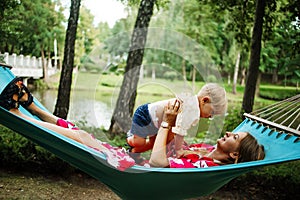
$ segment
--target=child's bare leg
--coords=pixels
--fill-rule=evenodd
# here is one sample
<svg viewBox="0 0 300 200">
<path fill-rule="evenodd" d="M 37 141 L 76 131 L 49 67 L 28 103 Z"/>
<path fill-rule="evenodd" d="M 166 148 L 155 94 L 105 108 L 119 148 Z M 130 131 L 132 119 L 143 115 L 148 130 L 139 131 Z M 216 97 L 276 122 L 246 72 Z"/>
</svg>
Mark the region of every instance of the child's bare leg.
<svg viewBox="0 0 300 200">
<path fill-rule="evenodd" d="M 137 153 L 144 152 L 142 151 L 144 147 L 146 144 L 146 139 L 136 135 L 133 135 L 127 138 L 127 143 L 132 147 L 131 152 L 133 153 Z"/>
<path fill-rule="evenodd" d="M 146 143 L 144 147 L 144 151 L 147 151 L 152 149 L 156 138 L 156 134 L 155 136 L 150 136 L 148 140 L 146 140 Z"/>
</svg>

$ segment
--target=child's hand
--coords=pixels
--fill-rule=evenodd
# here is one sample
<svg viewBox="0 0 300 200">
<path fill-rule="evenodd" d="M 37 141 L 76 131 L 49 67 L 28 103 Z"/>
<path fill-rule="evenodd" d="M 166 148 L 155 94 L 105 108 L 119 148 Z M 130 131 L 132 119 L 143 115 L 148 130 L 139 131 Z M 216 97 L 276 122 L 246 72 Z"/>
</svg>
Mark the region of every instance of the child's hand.
<svg viewBox="0 0 300 200">
<path fill-rule="evenodd" d="M 164 109 L 163 122 L 164 122 L 168 123 L 169 127 L 171 127 L 175 126 L 176 119 L 178 112 L 179 114 L 180 103 L 177 99 L 172 106 L 169 101 L 168 104 Z"/>
</svg>

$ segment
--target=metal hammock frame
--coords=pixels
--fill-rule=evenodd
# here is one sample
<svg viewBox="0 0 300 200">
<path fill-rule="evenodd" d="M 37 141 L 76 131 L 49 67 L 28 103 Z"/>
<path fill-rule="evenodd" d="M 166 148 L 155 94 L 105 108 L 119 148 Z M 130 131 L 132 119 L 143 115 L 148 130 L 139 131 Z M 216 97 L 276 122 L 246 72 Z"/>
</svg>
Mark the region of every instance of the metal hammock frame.
<svg viewBox="0 0 300 200">
<path fill-rule="evenodd" d="M 279 130 L 280 131 L 289 133 L 294 134 L 300 137 L 300 94 L 294 96 L 276 103 L 257 110 L 250 113 L 251 114 L 245 113 L 244 116 L 258 122 L 260 122 L 264 124 L 264 126 L 269 127 L 269 126 Z"/>
</svg>

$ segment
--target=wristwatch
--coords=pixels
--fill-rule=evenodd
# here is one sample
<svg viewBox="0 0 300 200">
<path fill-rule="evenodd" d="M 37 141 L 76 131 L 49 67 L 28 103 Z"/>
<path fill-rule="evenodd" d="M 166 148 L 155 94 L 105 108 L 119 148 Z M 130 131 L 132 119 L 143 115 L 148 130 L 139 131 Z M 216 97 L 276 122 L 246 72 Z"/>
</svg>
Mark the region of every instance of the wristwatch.
<svg viewBox="0 0 300 200">
<path fill-rule="evenodd" d="M 169 126 L 168 122 L 162 121 L 161 123 L 161 127 L 164 128 L 171 129 L 171 126 Z"/>
</svg>

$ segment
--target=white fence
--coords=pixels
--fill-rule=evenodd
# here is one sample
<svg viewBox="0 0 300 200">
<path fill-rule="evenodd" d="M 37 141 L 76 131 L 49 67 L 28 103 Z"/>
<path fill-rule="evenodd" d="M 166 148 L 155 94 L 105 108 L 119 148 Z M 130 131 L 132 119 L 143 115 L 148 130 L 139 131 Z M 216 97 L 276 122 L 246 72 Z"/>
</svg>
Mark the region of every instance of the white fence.
<svg viewBox="0 0 300 200">
<path fill-rule="evenodd" d="M 15 54 L 9 55 L 9 53 L 0 54 L 0 56 L 3 56 L 4 60 L 5 63 L 12 66 L 13 68 L 11 69 L 13 73 L 17 76 L 22 77 L 27 77 L 27 78 L 31 77 L 35 79 L 39 79 L 39 78 L 43 77 L 42 57 L 39 58 L 21 55 L 17 55 Z M 47 63 L 47 67 L 48 75 L 49 77 L 57 72 L 57 68 L 56 66 L 52 66 L 52 63 L 50 59 L 45 59 L 45 63 Z"/>
</svg>

